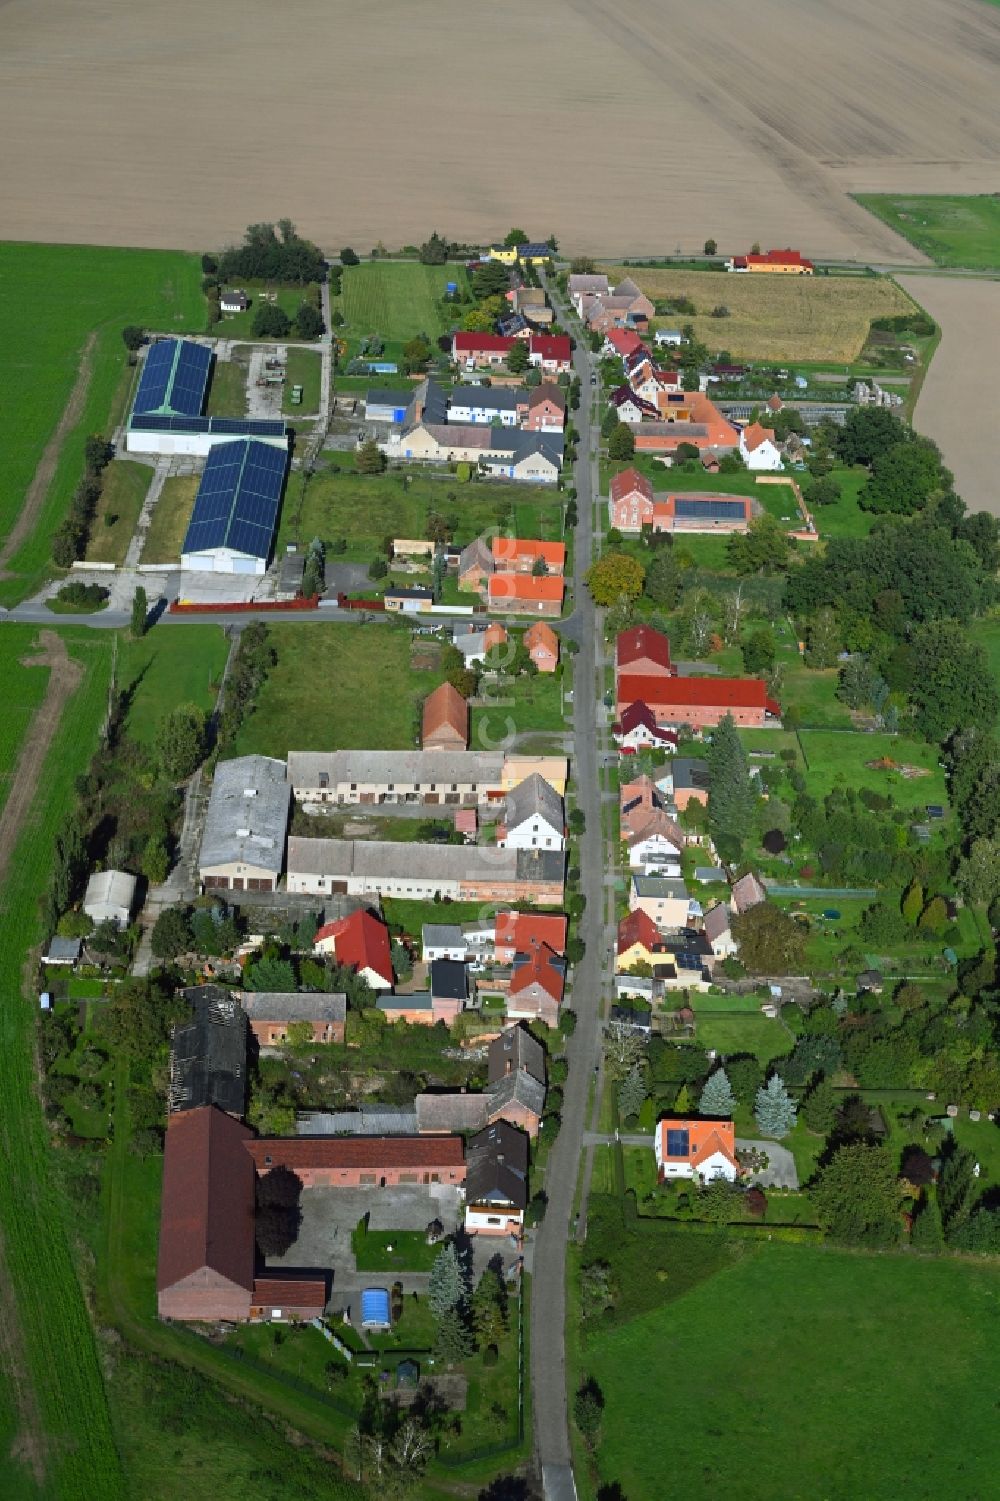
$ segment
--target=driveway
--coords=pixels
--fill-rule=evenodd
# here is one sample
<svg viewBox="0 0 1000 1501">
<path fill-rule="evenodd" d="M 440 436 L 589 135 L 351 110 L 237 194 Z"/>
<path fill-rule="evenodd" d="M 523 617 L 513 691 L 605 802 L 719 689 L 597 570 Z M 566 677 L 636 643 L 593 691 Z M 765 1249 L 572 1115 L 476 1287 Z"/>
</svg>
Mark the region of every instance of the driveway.
<svg viewBox="0 0 1000 1501">
<path fill-rule="evenodd" d="M 768 1167 L 763 1171 L 754 1175 L 750 1181 L 763 1188 L 774 1187 L 793 1189 L 798 1189 L 799 1183 L 794 1157 L 788 1148 L 773 1140 L 736 1139 L 736 1149 L 748 1150 L 755 1149 L 766 1151 L 769 1159 Z"/>
<path fill-rule="evenodd" d="M 338 593 L 350 593 L 366 589 L 371 584 L 368 565 L 363 563 L 333 562 L 327 557 L 325 572 L 326 591 L 329 597 Z"/>
</svg>

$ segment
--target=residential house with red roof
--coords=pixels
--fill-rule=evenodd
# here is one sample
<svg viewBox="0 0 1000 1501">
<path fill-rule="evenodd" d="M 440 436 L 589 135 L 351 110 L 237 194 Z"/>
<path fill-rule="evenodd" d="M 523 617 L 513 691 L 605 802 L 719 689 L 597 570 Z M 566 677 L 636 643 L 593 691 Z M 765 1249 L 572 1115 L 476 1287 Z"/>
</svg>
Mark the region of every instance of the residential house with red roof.
<svg viewBox="0 0 1000 1501">
<path fill-rule="evenodd" d="M 629 972 L 637 965 L 648 966 L 652 969 L 665 954 L 669 959 L 669 951 L 653 919 L 640 908 L 635 908 L 619 921 L 617 932 L 615 969 L 617 973 Z"/>
<path fill-rule="evenodd" d="M 562 612 L 565 587 L 563 577 L 550 575 L 538 576 L 505 572 L 491 575 L 488 580 L 487 599 L 490 610 L 499 614 L 530 615 L 557 618 Z"/>
<path fill-rule="evenodd" d="M 673 458 L 679 445 L 685 444 L 701 452 L 709 448 L 720 454 L 732 452 L 738 447 L 739 437 L 736 429 L 704 393 L 679 391 L 663 393 L 664 401 L 658 401 L 659 419 L 633 425 L 636 453 L 648 452 Z"/>
<path fill-rule="evenodd" d="M 467 702 L 452 684 L 445 682 L 432 692 L 424 702 L 422 720 L 422 749 L 427 750 L 455 751 L 467 749 L 469 737 L 469 711 Z"/>
<path fill-rule="evenodd" d="M 567 965 L 564 956 L 555 953 L 546 943 L 531 943 L 526 951 L 520 951 L 514 956 L 507 1000 L 507 1015 L 512 1018 L 539 1019 L 552 1028 L 558 1024 L 559 1009 L 563 998 Z"/>
<path fill-rule="evenodd" d="M 633 329 L 612 328 L 607 331 L 601 353 L 605 355 L 616 356 L 624 360 L 641 352 L 648 355 L 648 351 L 641 338 Z"/>
<path fill-rule="evenodd" d="M 529 338 L 529 361 L 532 366 L 542 369 L 547 374 L 569 373 L 573 356 L 570 336 L 532 333 Z"/>
<path fill-rule="evenodd" d="M 615 663 L 618 678 L 625 674 L 658 677 L 673 677 L 675 670 L 671 663 L 669 640 L 665 634 L 648 625 L 639 625 L 617 633 Z"/>
<path fill-rule="evenodd" d="M 554 630 L 543 621 L 537 621 L 525 631 L 523 643 L 539 673 L 554 673 L 558 664 L 560 650 L 559 639 Z"/>
<path fill-rule="evenodd" d="M 641 702 L 647 705 L 660 725 L 688 725 L 695 730 L 715 727 L 728 713 L 739 726 L 760 728 L 781 718 L 780 705 L 768 695 L 766 684 L 760 679 L 735 679 L 716 677 L 668 677 L 619 671 L 617 683 L 617 710 L 620 717 L 632 703 Z"/>
<path fill-rule="evenodd" d="M 732 1121 L 701 1119 L 677 1119 L 658 1121 L 654 1138 L 654 1153 L 660 1182 L 681 1178 L 698 1178 L 705 1183 L 718 1179 L 735 1182 L 739 1171 L 736 1155 L 735 1127 Z"/>
<path fill-rule="evenodd" d="M 608 397 L 608 402 L 615 410 L 619 420 L 631 426 L 638 424 L 647 419 L 654 420 L 659 416 L 658 408 L 633 390 L 628 384 L 622 384 L 611 392 Z"/>
<path fill-rule="evenodd" d="M 567 918 L 561 914 L 547 914 L 506 910 L 497 913 L 495 921 L 494 951 L 497 962 L 505 965 L 511 963 L 518 952 L 526 952 L 533 947 L 545 945 L 558 955 L 564 954 L 567 932 Z"/>
<path fill-rule="evenodd" d="M 725 262 L 726 271 L 741 273 L 763 273 L 793 275 L 814 275 L 814 264 L 803 257 L 800 251 L 792 249 L 773 249 L 764 253 L 752 252 L 746 255 L 732 257 Z"/>
<path fill-rule="evenodd" d="M 609 494 L 609 524 L 624 534 L 638 535 L 644 526 L 653 522 L 653 487 L 649 478 L 632 466 L 612 475 Z"/>
<path fill-rule="evenodd" d="M 333 956 L 339 964 L 352 968 L 375 990 L 392 989 L 394 978 L 391 957 L 391 942 L 387 926 L 367 910 L 360 908 L 348 916 L 336 921 L 326 923 L 317 932 L 314 941 L 314 952 Z"/>
<path fill-rule="evenodd" d="M 676 730 L 658 725 L 651 709 L 644 702 L 634 702 L 627 707 L 612 727 L 612 732 L 620 753 L 624 755 L 634 754 L 641 750 L 655 746 L 673 750 L 679 742 Z"/>
<path fill-rule="evenodd" d="M 777 471 L 783 468 L 782 454 L 775 440 L 775 433 L 773 429 L 765 428 L 757 421 L 744 427 L 739 433 L 739 452 L 749 470 L 756 471 Z"/>
<path fill-rule="evenodd" d="M 531 574 L 539 563 L 544 564 L 545 573 L 562 576 L 565 567 L 566 548 L 563 543 L 520 538 L 504 535 L 494 535 L 491 540 L 491 554 L 494 572 Z"/>
<path fill-rule="evenodd" d="M 466 368 L 498 367 L 503 365 L 517 341 L 515 337 L 506 337 L 492 333 L 457 331 L 452 336 L 452 360 Z"/>
</svg>

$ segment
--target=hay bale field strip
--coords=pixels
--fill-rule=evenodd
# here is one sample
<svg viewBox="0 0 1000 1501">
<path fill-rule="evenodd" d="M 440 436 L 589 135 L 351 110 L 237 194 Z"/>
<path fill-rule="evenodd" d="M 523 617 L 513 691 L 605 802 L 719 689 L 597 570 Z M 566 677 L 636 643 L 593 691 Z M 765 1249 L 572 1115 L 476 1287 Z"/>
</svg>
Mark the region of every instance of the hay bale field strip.
<svg viewBox="0 0 1000 1501">
<path fill-rule="evenodd" d="M 661 326 L 693 325 L 696 336 L 711 349 L 728 349 L 735 359 L 848 363 L 859 357 L 873 318 L 912 312 L 914 303 L 891 279 L 866 277 L 791 277 L 720 272 L 673 271 L 668 267 L 649 268 L 616 266 L 608 268 L 608 276 L 615 280 L 630 276 L 654 303 L 677 296 L 689 298 L 697 308 L 697 316 L 678 314 L 656 319 Z M 716 306 L 728 306 L 731 316 L 717 319 L 709 315 Z"/>
</svg>

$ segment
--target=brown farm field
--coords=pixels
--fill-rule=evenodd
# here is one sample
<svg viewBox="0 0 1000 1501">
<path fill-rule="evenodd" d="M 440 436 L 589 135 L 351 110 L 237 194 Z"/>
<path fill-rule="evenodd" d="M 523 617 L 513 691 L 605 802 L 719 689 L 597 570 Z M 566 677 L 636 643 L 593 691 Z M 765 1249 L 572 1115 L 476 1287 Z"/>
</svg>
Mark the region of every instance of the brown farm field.
<svg viewBox="0 0 1000 1501">
<path fill-rule="evenodd" d="M 997 483 L 995 351 L 1000 347 L 1000 281 L 927 275 L 903 277 L 904 288 L 925 307 L 941 328 L 941 341 L 920 390 L 914 415 L 914 426 L 937 442 L 955 478 L 955 488 L 971 510 L 985 510 L 1000 517 L 1000 488 Z"/>
<path fill-rule="evenodd" d="M 398 246 L 437 229 L 481 242 L 520 222 L 538 237 L 555 232 L 565 248 L 607 256 L 697 250 L 709 235 L 727 252 L 758 240 L 835 258 L 921 264 L 920 253 L 850 199 L 850 192 L 988 192 L 996 189 L 1000 141 L 1000 8 L 973 0 L 831 0 L 809 5 L 801 1 L 553 0 L 542 16 L 529 0 L 471 7 L 462 0 L 387 0 L 368 6 L 313 0 L 248 9 L 243 0 L 109 0 L 82 6 L 75 0 L 6 0 L 0 7 L 0 138 L 4 143 L 4 232 L 9 238 L 205 249 L 237 236 L 248 222 L 287 214 L 326 248 Z M 504 141 L 488 165 L 456 121 L 475 118 L 477 139 Z M 514 38 L 524 40 L 515 69 L 489 63 Z"/>
<path fill-rule="evenodd" d="M 673 315 L 662 321 L 671 325 L 692 323 L 699 339 L 712 349 L 725 347 L 736 359 L 849 363 L 859 356 L 873 318 L 911 312 L 913 305 L 909 297 L 889 278 L 788 276 L 671 270 L 667 268 L 609 268 L 609 277 L 631 276 L 653 301 L 679 295 L 691 299 L 699 316 Z M 720 304 L 729 308 L 730 317 L 718 320 L 709 315 Z"/>
</svg>

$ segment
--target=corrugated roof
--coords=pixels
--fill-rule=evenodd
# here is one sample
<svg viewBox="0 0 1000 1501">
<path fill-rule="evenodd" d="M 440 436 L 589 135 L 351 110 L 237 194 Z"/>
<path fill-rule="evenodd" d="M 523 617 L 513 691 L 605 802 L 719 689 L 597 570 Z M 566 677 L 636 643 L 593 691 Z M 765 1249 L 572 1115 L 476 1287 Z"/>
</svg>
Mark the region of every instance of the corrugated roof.
<svg viewBox="0 0 1000 1501">
<path fill-rule="evenodd" d="M 262 756 L 246 756 L 218 763 L 215 771 L 199 856 L 201 871 L 235 863 L 261 868 L 277 877 L 282 869 L 291 790 L 286 781 L 285 762 Z"/>
<path fill-rule="evenodd" d="M 365 750 L 339 750 L 332 752 L 289 752 L 287 760 L 287 779 L 292 788 L 318 788 L 325 775 L 331 788 L 341 785 L 393 785 L 396 790 L 421 785 L 435 784 L 438 790 L 449 790 L 447 784 L 500 788 L 505 758 L 503 754 L 479 751 Z"/>
</svg>

